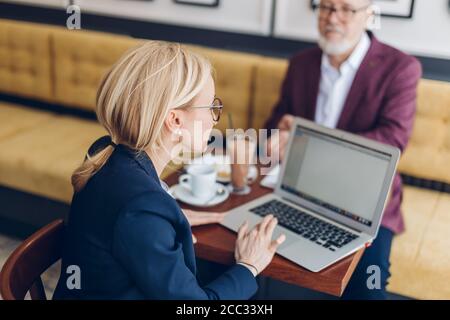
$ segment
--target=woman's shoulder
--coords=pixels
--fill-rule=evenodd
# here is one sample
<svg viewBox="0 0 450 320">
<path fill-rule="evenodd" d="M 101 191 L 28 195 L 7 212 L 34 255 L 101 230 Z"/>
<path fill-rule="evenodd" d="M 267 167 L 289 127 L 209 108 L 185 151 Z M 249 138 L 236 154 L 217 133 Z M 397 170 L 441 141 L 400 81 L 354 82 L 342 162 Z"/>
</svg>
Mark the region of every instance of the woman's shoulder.
<svg viewBox="0 0 450 320">
<path fill-rule="evenodd" d="M 104 166 L 88 181 L 86 190 L 97 193 L 101 192 L 105 196 L 110 199 L 120 199 L 126 202 L 130 199 L 147 192 L 158 192 L 163 191 L 159 182 L 159 178 L 151 165 L 119 149 L 114 151 Z"/>
<path fill-rule="evenodd" d="M 158 215 L 171 221 L 179 221 L 180 217 L 181 211 L 176 202 L 163 188 L 157 175 L 150 164 L 123 153 L 124 152 L 114 152 L 104 167 L 91 178 L 85 187 L 74 198 L 73 205 L 84 212 L 92 208 L 104 207 L 105 215 L 115 219 L 121 216 L 142 213 Z"/>
</svg>

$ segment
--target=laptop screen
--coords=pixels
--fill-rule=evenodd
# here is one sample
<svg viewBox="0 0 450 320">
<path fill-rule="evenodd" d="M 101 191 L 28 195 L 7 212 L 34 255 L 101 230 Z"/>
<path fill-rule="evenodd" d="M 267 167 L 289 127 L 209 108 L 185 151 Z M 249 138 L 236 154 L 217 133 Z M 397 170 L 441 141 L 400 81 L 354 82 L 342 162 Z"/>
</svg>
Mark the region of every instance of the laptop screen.
<svg viewBox="0 0 450 320">
<path fill-rule="evenodd" d="M 390 155 L 322 133 L 305 128 L 297 126 L 286 165 L 286 169 L 281 184 L 283 190 L 323 207 L 338 215 L 344 216 L 369 227 L 372 225 L 376 208 L 386 175 L 389 167 Z"/>
</svg>

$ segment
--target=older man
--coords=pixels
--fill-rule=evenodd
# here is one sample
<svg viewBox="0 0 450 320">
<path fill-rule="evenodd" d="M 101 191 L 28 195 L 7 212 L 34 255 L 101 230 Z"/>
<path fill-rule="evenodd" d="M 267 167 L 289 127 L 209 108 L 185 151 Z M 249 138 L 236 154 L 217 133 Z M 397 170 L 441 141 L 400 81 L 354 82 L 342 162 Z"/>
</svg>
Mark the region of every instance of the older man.
<svg viewBox="0 0 450 320">
<path fill-rule="evenodd" d="M 320 37 L 318 43 L 319 47 L 301 52 L 292 58 L 283 85 L 280 99 L 266 125 L 267 128 L 279 128 L 280 154 L 282 159 L 293 116 L 300 116 L 332 128 L 338 128 L 398 147 L 403 151 L 406 146 L 412 130 L 415 113 L 417 83 L 421 76 L 421 66 L 415 58 L 378 41 L 374 35 L 366 30 L 369 19 L 373 18 L 370 0 L 322 0 L 317 7 Z M 402 197 L 401 177 L 397 174 L 394 180 L 390 200 L 385 210 L 378 237 L 364 255 L 350 281 L 343 298 L 356 299 L 384 299 L 386 294 L 385 290 L 389 276 L 389 259 L 392 239 L 394 235 L 405 230 L 400 208 Z M 381 273 L 381 288 L 370 290 L 367 286 L 367 268 L 372 265 L 380 266 Z"/>
</svg>

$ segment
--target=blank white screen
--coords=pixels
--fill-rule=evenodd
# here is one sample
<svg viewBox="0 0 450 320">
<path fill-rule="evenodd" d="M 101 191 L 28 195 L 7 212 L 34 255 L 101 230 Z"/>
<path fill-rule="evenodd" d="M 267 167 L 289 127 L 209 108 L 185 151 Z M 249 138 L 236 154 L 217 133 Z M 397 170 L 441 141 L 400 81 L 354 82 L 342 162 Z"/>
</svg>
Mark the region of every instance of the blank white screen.
<svg viewBox="0 0 450 320">
<path fill-rule="evenodd" d="M 321 201 L 347 211 L 369 221 L 372 221 L 389 164 L 389 157 L 341 141 L 309 134 L 303 130 L 300 135 L 295 136 L 283 180 L 283 184 Z"/>
</svg>

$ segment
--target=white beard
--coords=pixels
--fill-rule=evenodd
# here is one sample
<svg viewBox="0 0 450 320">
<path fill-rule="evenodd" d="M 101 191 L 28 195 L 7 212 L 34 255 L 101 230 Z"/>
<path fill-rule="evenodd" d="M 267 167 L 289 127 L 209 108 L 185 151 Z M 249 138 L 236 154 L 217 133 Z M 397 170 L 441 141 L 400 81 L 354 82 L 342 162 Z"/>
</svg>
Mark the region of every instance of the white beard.
<svg viewBox="0 0 450 320">
<path fill-rule="evenodd" d="M 325 54 L 330 55 L 340 55 L 345 53 L 352 49 L 355 45 L 355 44 L 350 42 L 346 40 L 336 43 L 329 41 L 324 37 L 320 35 L 318 42 L 319 47 L 320 47 Z"/>
</svg>

